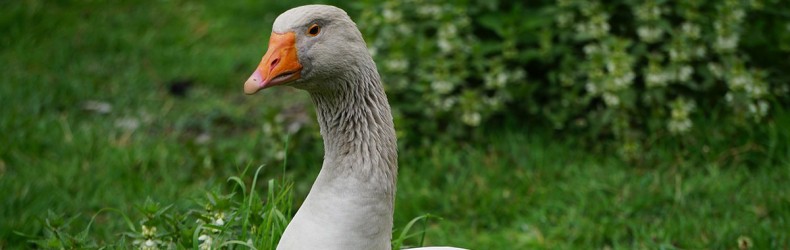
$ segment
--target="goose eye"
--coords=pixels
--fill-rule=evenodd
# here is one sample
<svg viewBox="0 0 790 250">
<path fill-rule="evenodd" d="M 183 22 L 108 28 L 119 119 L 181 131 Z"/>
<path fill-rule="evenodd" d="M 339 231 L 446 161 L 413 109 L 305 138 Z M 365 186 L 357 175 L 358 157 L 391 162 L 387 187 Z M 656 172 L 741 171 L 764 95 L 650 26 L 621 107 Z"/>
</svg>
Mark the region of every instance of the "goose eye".
<svg viewBox="0 0 790 250">
<path fill-rule="evenodd" d="M 319 25 L 317 24 L 312 24 L 308 29 L 307 34 L 310 36 L 316 36 L 320 33 L 321 29 Z"/>
</svg>

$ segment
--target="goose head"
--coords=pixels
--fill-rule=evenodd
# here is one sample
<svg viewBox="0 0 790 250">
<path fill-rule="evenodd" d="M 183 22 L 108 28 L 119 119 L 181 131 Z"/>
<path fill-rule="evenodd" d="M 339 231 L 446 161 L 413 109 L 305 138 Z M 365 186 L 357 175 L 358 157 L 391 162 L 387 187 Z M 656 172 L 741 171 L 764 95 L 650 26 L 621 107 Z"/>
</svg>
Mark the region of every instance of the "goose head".
<svg viewBox="0 0 790 250">
<path fill-rule="evenodd" d="M 360 68 L 373 63 L 361 34 L 346 12 L 337 7 L 324 5 L 308 5 L 291 9 L 278 16 L 274 22 L 268 49 L 256 69 L 244 84 L 244 93 L 253 94 L 263 89 L 280 85 L 286 85 L 308 90 L 333 88 L 327 80 L 354 74 Z"/>
</svg>

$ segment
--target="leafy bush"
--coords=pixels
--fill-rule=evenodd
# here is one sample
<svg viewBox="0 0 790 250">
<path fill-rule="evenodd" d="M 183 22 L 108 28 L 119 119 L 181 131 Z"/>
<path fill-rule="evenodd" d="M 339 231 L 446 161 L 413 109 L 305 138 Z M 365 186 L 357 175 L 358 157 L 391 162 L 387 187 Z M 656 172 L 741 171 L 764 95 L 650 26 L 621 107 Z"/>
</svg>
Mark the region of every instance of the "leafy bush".
<svg viewBox="0 0 790 250">
<path fill-rule="evenodd" d="M 484 122 L 496 121 L 503 117 L 521 122 L 538 119 L 559 130 L 579 130 L 594 138 L 613 137 L 620 141 L 626 155 L 636 153 L 646 134 L 684 134 L 693 129 L 693 117 L 720 115 L 742 125 L 752 125 L 770 117 L 772 105 L 787 100 L 788 89 L 786 73 L 790 23 L 784 18 L 790 7 L 778 0 L 754 1 L 618 1 L 604 4 L 600 1 L 544 1 L 536 2 L 458 1 L 451 3 L 427 0 L 368 2 L 359 5 L 361 13 L 358 22 L 376 59 L 395 108 L 400 125 L 426 134 L 443 130 L 461 136 Z"/>
</svg>

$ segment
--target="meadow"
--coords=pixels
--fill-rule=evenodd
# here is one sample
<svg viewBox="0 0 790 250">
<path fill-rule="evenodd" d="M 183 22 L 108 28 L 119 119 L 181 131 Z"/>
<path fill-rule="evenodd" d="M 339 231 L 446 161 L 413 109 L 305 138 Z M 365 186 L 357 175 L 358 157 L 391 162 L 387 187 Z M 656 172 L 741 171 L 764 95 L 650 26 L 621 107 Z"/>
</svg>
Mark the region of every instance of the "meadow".
<svg viewBox="0 0 790 250">
<path fill-rule="evenodd" d="M 261 4 L 256 1 L 130 1 L 119 3 L 100 1 L 27 1 L 0 2 L 0 76 L 0 249 L 138 247 L 152 236 L 163 249 L 176 238 L 180 248 L 198 248 L 202 228 L 226 243 L 223 247 L 269 249 L 308 191 L 322 161 L 322 145 L 307 94 L 285 86 L 254 96 L 243 96 L 242 85 L 264 53 L 272 21 L 281 12 L 302 2 Z M 715 117 L 696 117 L 694 131 L 683 136 L 659 136 L 642 150 L 640 160 L 624 160 L 606 143 L 557 131 L 539 121 L 507 117 L 483 125 L 475 139 L 444 137 L 440 131 L 418 135 L 425 143 L 401 144 L 395 219 L 395 245 L 449 245 L 473 249 L 790 249 L 790 129 L 790 114 L 780 105 L 774 105 L 772 118 L 752 128 L 725 126 Z M 221 208 L 228 213 L 227 226 L 209 226 Z M 157 224 L 160 232 L 151 234 L 148 224 Z"/>
</svg>

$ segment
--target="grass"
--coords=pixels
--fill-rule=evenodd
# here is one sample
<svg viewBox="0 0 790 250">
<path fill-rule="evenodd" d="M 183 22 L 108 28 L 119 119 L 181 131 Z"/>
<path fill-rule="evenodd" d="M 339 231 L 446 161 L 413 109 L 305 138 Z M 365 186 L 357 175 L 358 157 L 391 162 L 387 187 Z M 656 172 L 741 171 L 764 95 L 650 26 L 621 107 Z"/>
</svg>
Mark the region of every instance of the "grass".
<svg viewBox="0 0 790 250">
<path fill-rule="evenodd" d="M 321 145 L 305 94 L 285 87 L 253 97 L 242 96 L 240 87 L 264 51 L 269 28 L 276 14 L 293 5 L 236 1 L 231 3 L 183 1 L 107 3 L 30 1 L 1 2 L 0 27 L 5 33 L 0 39 L 0 99 L 4 105 L 0 113 L 0 249 L 33 248 L 31 241 L 70 236 L 99 244 L 132 244 L 143 236 L 142 223 L 160 224 L 158 233 L 172 232 L 194 246 L 200 235 L 192 228 L 209 228 L 218 206 L 240 220 L 226 223 L 216 236 L 240 247 L 249 237 L 260 250 L 273 245 L 283 222 L 304 197 L 321 163 Z M 667 136 L 646 148 L 644 162 L 624 162 L 605 149 L 590 151 L 579 138 L 563 138 L 551 131 L 525 129 L 515 124 L 491 130 L 482 143 L 446 142 L 437 137 L 433 145 L 401 149 L 394 238 L 416 234 L 394 245 L 452 245 L 475 249 L 682 248 L 737 249 L 739 241 L 750 241 L 758 249 L 786 249 L 790 247 L 790 192 L 785 186 L 790 177 L 790 159 L 787 111 L 777 110 L 776 119 L 750 131 L 732 131 L 716 122 L 698 118 L 694 134 L 679 138 Z M 416 222 L 404 233 L 411 221 L 427 214 L 436 215 Z M 287 146 L 283 135 L 294 132 Z M 282 218 L 265 211 L 281 211 Z"/>
</svg>

